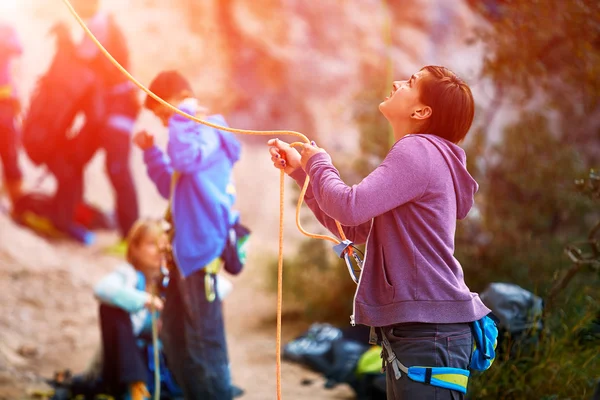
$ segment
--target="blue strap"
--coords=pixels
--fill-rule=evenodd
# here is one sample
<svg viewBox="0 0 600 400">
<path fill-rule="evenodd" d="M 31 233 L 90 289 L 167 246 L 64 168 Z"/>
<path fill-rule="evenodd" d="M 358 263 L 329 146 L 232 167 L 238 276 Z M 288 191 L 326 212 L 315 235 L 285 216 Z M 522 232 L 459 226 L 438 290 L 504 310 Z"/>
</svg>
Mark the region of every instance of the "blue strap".
<svg viewBox="0 0 600 400">
<path fill-rule="evenodd" d="M 425 378 L 424 383 L 429 384 L 431 383 L 432 369 L 430 368 L 426 368 L 425 374 Z"/>
<path fill-rule="evenodd" d="M 467 393 L 467 388 L 468 378 L 471 374 L 468 370 L 456 368 L 444 367 L 408 367 L 408 377 L 414 381 L 452 390 L 458 391 L 462 393 Z"/>
</svg>

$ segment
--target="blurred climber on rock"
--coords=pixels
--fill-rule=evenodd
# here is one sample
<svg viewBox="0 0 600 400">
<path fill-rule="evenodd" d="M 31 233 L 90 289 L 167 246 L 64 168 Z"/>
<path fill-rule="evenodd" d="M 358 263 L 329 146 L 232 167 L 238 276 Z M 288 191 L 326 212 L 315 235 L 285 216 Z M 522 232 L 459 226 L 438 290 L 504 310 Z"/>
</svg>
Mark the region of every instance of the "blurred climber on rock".
<svg viewBox="0 0 600 400">
<path fill-rule="evenodd" d="M 4 190 L 8 195 L 12 204 L 21 196 L 22 174 L 18 160 L 20 144 L 20 135 L 17 120 L 21 110 L 21 106 L 11 72 L 11 61 L 22 54 L 23 50 L 19 36 L 13 27 L 5 23 L 0 22 L 0 158 L 2 162 L 3 184 Z"/>
</svg>

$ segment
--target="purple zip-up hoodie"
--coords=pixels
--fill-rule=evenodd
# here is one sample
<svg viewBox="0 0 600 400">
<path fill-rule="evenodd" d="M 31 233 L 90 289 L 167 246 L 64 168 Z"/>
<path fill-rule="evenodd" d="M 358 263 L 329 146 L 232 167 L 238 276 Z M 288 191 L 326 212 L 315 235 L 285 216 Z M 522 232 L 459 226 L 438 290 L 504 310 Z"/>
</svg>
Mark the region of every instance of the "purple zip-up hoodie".
<svg viewBox="0 0 600 400">
<path fill-rule="evenodd" d="M 340 222 L 348 239 L 358 244 L 366 243 L 365 261 L 354 299 L 354 312 L 350 322 L 377 327 L 410 322 L 433 323 L 460 323 L 478 320 L 490 312 L 477 295 L 466 286 L 461 265 L 454 257 L 454 238 L 457 219 L 465 218 L 473 204 L 478 185 L 466 169 L 466 155 L 460 147 L 435 135 L 410 134 L 396 142 L 382 163 L 359 184 L 349 187 L 341 179 L 328 154 L 320 152 L 309 159 L 305 172 L 299 169 L 291 175 L 302 186 L 307 173 L 312 181 L 304 199 L 319 221 L 333 233 L 337 234 L 335 219 Z"/>
</svg>

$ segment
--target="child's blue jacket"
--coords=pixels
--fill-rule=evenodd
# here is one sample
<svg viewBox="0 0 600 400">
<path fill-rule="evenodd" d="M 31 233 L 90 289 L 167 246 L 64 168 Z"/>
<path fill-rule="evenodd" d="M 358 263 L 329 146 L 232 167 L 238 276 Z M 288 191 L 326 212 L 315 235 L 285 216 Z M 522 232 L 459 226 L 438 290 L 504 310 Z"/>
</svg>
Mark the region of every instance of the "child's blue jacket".
<svg viewBox="0 0 600 400">
<path fill-rule="evenodd" d="M 169 138 L 166 155 L 155 146 L 145 151 L 144 156 L 148 174 L 162 196 L 168 199 L 173 171 L 178 171 L 180 175 L 176 184 L 172 204 L 172 212 L 175 228 L 175 236 L 173 245 L 174 255 L 182 276 L 186 277 L 203 268 L 223 252 L 230 227 L 239 219 L 239 213 L 232 209 L 236 196 L 232 176 L 233 165 L 240 159 L 241 145 L 232 133 L 211 128 L 194 122 L 176 114 L 169 121 Z M 180 110 L 192 115 L 196 113 L 197 103 L 188 99 L 178 106 Z M 207 117 L 207 121 L 226 127 L 224 119 L 220 114 Z"/>
</svg>

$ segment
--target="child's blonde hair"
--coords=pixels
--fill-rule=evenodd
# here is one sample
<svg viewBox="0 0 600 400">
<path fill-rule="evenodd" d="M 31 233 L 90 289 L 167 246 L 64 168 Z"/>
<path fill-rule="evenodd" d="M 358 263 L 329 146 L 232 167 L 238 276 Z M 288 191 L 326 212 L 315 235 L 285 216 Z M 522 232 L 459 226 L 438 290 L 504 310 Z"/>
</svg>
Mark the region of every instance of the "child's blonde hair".
<svg viewBox="0 0 600 400">
<path fill-rule="evenodd" d="M 129 232 L 126 240 L 127 246 L 126 259 L 131 265 L 135 267 L 136 261 L 133 253 L 133 249 L 138 247 L 144 237 L 149 234 L 155 236 L 157 241 L 158 241 L 161 236 L 164 235 L 164 231 L 160 222 L 155 220 L 147 219 L 140 219 L 134 223 Z"/>
</svg>

